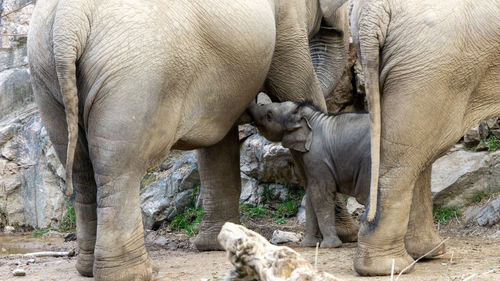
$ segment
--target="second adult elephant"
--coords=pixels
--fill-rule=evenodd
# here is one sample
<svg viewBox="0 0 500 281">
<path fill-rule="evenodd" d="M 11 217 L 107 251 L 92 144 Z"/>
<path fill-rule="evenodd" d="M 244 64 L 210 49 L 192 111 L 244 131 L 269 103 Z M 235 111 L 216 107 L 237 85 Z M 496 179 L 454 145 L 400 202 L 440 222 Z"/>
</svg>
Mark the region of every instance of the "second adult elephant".
<svg viewBox="0 0 500 281">
<path fill-rule="evenodd" d="M 368 217 L 361 224 L 358 240 L 358 248 L 354 262 L 355 270 L 362 275 L 390 275 L 392 266 L 397 274 L 412 263 L 413 259 L 428 252 L 437 247 L 439 253 L 445 250 L 433 224 L 430 185 L 431 164 L 441 155 L 451 148 L 468 129 L 482 120 L 500 115 L 500 19 L 500 1 L 480 0 L 447 1 L 417 0 L 400 1 L 390 0 L 378 1 L 360 0 L 354 2 L 351 20 L 352 35 L 359 52 L 366 80 L 366 92 L 370 107 L 372 170 Z"/>
<path fill-rule="evenodd" d="M 257 0 L 253 1 L 179 0 L 128 1 L 114 0 L 39 0 L 36 5 L 31 22 L 28 40 L 28 53 L 35 97 L 43 120 L 58 156 L 67 168 L 67 193 L 72 195 L 72 183 L 76 189 L 75 203 L 79 252 L 76 266 L 81 275 L 94 276 L 96 280 L 151 280 L 153 267 L 144 246 L 143 228 L 139 204 L 139 182 L 146 171 L 159 163 L 171 149 L 200 149 L 198 158 L 203 189 L 203 218 L 196 244 L 199 249 L 216 249 L 220 247 L 216 238 L 222 224 L 227 221 L 237 222 L 240 187 L 238 132 L 234 123 L 263 86 L 275 100 L 297 100 L 312 99 L 320 108 L 325 108 L 324 93 L 329 93 L 345 68 L 341 62 L 346 53 L 347 15 L 344 1 L 309 1 L 301 0 L 279 1 Z M 312 63 L 309 40 L 315 59 Z"/>
</svg>

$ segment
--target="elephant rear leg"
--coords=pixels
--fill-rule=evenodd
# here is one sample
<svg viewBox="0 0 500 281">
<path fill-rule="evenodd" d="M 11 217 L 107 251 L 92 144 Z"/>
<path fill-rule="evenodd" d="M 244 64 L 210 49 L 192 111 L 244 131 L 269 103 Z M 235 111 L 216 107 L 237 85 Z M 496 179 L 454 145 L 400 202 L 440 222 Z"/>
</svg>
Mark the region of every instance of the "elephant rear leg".
<svg viewBox="0 0 500 281">
<path fill-rule="evenodd" d="M 430 183 L 432 166 L 428 166 L 421 174 L 416 183 L 413 193 L 413 198 L 410 213 L 408 228 L 405 238 L 405 243 L 406 249 L 411 256 L 416 259 L 426 255 L 425 257 L 428 258 L 444 254 L 446 245 L 442 244 L 438 247 L 437 247 L 442 241 L 442 239 L 436 230 L 433 220 L 433 204 L 431 194 Z M 436 246 L 437 248 L 433 250 Z"/>
<path fill-rule="evenodd" d="M 94 251 L 96 235 L 97 218 L 96 209 L 96 186 L 92 166 L 89 157 L 87 146 L 87 141 L 83 129 L 80 128 L 78 138 L 73 169 L 73 185 L 75 189 L 74 209 L 75 209 L 77 229 L 77 241 L 79 249 L 76 265 L 78 272 L 84 276 L 92 276 L 94 257 Z M 37 104 L 39 109 L 46 129 L 56 152 L 63 165 L 65 165 L 67 148 L 67 127 L 65 113 L 63 105 L 56 100 L 42 79 L 34 72 L 32 75 L 33 87 Z"/>
<path fill-rule="evenodd" d="M 337 193 L 336 197 L 335 208 L 335 224 L 338 236 L 342 242 L 356 242 L 358 237 L 359 225 L 352 217 L 349 213 L 346 207 L 342 194 Z"/>
<path fill-rule="evenodd" d="M 223 224 L 228 221 L 230 222 L 239 223 L 239 214 L 238 209 L 241 190 L 241 182 L 239 166 L 239 148 L 238 131 L 235 125 L 224 138 L 218 143 L 210 147 L 198 150 L 197 158 L 202 186 L 203 209 L 202 218 L 200 225 L 200 232 L 196 238 L 195 245 L 198 250 L 223 250 L 217 241 L 217 237 Z"/>
<path fill-rule="evenodd" d="M 93 273 L 95 279 L 100 281 L 107 280 L 119 281 L 132 280 L 150 280 L 153 276 L 155 270 L 152 262 L 145 248 L 143 226 L 139 198 L 140 181 L 148 168 L 153 166 L 164 158 L 172 144 L 176 123 L 156 122 L 159 118 L 157 114 L 163 114 L 166 120 L 175 120 L 175 117 L 155 110 L 148 110 L 146 102 L 132 99 L 140 99 L 144 97 L 126 92 L 113 92 L 93 108 L 89 115 L 88 130 L 89 149 L 97 185 L 97 232 Z M 125 95 L 130 103 L 121 103 L 117 105 L 119 98 L 113 95 Z M 126 88 L 134 93 L 141 92 L 132 86 Z M 152 132 L 163 132 L 161 136 L 152 137 Z"/>
</svg>

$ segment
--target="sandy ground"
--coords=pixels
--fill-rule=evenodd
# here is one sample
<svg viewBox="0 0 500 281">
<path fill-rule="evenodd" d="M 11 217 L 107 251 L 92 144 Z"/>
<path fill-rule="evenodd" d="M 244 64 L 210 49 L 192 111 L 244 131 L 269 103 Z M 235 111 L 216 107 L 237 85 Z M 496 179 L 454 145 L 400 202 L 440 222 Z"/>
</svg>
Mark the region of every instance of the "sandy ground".
<svg viewBox="0 0 500 281">
<path fill-rule="evenodd" d="M 460 226 L 441 229 L 442 237 L 450 237 L 446 243 L 447 253 L 438 258 L 417 263 L 415 270 L 409 274 L 400 276 L 399 280 L 445 280 L 449 281 L 460 280 L 500 280 L 500 230 L 496 228 L 473 228 L 465 229 Z M 231 266 L 226 257 L 224 252 L 199 252 L 189 249 L 182 249 L 170 250 L 156 246 L 150 248 L 150 254 L 158 265 L 160 270 L 156 280 L 203 280 L 219 280 L 228 270 Z M 0 255 L 0 280 L 15 280 L 38 281 L 61 280 L 88 281 L 93 279 L 79 276 L 74 267 L 76 258 L 37 258 L 35 264 L 25 265 L 26 258 L 11 254 L 12 255 Z M 327 271 L 344 280 L 390 280 L 390 277 L 376 277 L 366 278 L 358 276 L 352 268 L 352 259 L 357 243 L 348 243 L 337 249 L 319 249 L 318 270 Z M 49 248 L 53 250 L 76 248 L 75 242 L 67 242 L 40 239 L 39 245 L 31 240 L 29 248 L 36 249 Z M 314 249 L 306 249 L 291 246 L 313 263 L 314 257 Z M 19 267 L 25 269 L 27 273 L 25 277 L 13 277 L 12 271 Z M 16 261 L 22 261 L 24 265 L 18 266 L 14 265 Z"/>
</svg>

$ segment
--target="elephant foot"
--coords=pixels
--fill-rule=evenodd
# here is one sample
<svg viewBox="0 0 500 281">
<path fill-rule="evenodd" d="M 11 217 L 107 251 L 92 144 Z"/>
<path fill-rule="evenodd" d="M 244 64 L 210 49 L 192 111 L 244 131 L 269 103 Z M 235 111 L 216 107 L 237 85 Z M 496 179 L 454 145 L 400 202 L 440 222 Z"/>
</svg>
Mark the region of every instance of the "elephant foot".
<svg viewBox="0 0 500 281">
<path fill-rule="evenodd" d="M 217 240 L 217 237 L 221 229 L 222 224 L 214 224 L 209 227 L 205 227 L 201 229 L 199 234 L 195 237 L 194 243 L 195 247 L 200 251 L 219 251 L 224 250 Z"/>
<path fill-rule="evenodd" d="M 334 237 L 324 237 L 324 238 L 320 245 L 321 248 L 336 248 L 341 246 L 342 245 L 342 241 L 336 236 L 332 236 Z"/>
<path fill-rule="evenodd" d="M 414 262 L 411 256 L 406 251 L 403 245 L 400 246 L 392 250 L 385 250 L 381 253 L 382 249 L 378 248 L 369 248 L 365 244 L 358 242 L 358 246 L 354 260 L 354 267 L 357 273 L 363 276 L 378 276 L 391 275 L 392 263 L 394 259 L 394 274 L 397 274 Z M 413 265 L 404 271 L 404 273 L 410 273 L 414 267 Z"/>
<path fill-rule="evenodd" d="M 407 252 L 415 259 L 422 257 L 425 258 L 432 258 L 437 256 L 442 255 L 446 252 L 444 243 L 438 245 L 443 241 L 439 234 L 433 232 L 424 237 L 405 237 L 405 244 Z"/>
<path fill-rule="evenodd" d="M 147 281 L 152 280 L 154 276 L 158 273 L 158 268 L 151 260 L 147 255 L 144 261 L 136 262 L 133 264 L 120 263 L 116 262 L 114 267 L 101 267 L 96 264 L 94 271 L 94 277 L 96 281 L 129 281 L 127 280 Z"/>
<path fill-rule="evenodd" d="M 300 245 L 302 247 L 316 247 L 317 242 L 318 243 L 321 243 L 321 237 L 316 236 L 312 235 L 307 235 L 307 233 L 301 242 Z"/>
<path fill-rule="evenodd" d="M 356 223 L 349 224 L 351 225 L 340 227 L 336 227 L 338 237 L 339 237 L 342 242 L 347 243 L 351 242 L 355 242 L 359 239 L 358 238 L 359 225 Z"/>
<path fill-rule="evenodd" d="M 81 250 L 80 251 L 79 255 L 78 253 L 77 261 L 75 266 L 78 272 L 83 276 L 88 277 L 92 277 L 93 275 L 94 254 L 92 253 L 86 253 Z"/>
</svg>

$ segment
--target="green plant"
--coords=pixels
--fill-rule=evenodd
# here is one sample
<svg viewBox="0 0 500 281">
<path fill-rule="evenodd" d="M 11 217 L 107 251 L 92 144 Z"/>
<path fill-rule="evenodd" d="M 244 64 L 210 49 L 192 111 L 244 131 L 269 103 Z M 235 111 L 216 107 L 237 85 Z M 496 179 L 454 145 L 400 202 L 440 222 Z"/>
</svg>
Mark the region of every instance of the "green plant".
<svg viewBox="0 0 500 281">
<path fill-rule="evenodd" d="M 68 201 L 66 212 L 64 216 L 61 221 L 59 228 L 59 231 L 65 232 L 75 228 L 76 226 L 76 216 L 74 208 L 71 202 L 72 201 Z"/>
<path fill-rule="evenodd" d="M 480 191 L 478 192 L 474 195 L 473 200 L 474 202 L 478 202 L 482 201 L 483 197 L 488 194 L 484 191 Z"/>
<path fill-rule="evenodd" d="M 54 229 L 50 227 L 46 229 L 37 229 L 32 232 L 32 236 L 34 237 L 38 237 L 53 230 Z"/>
<path fill-rule="evenodd" d="M 293 200 L 298 201 L 300 202 L 305 194 L 305 189 L 301 187 L 293 186 L 286 186 L 287 192 L 287 201 Z"/>
<path fill-rule="evenodd" d="M 202 216 L 202 209 L 200 208 L 197 209 L 193 208 L 187 208 L 184 212 L 175 216 L 170 225 L 171 229 L 175 231 L 181 230 L 185 230 L 187 235 L 190 237 L 198 233 L 198 226 L 201 220 Z"/>
<path fill-rule="evenodd" d="M 488 149 L 488 151 L 495 151 L 500 148 L 500 141 L 496 139 L 494 135 L 489 135 L 489 136 L 482 139 L 481 141 Z"/>
<path fill-rule="evenodd" d="M 285 218 L 283 217 L 279 218 L 275 221 L 277 224 L 284 224 L 285 222 Z"/>
<path fill-rule="evenodd" d="M 448 222 L 454 217 L 458 217 L 461 213 L 459 208 L 441 207 L 437 207 L 439 208 L 434 208 L 433 213 L 434 221 L 444 225 L 449 223 Z"/>
<path fill-rule="evenodd" d="M 249 219 L 259 217 L 263 217 L 267 213 L 265 208 L 264 207 L 259 205 L 255 206 L 250 204 L 240 204 L 239 209 L 240 214 L 246 218 L 247 219 Z"/>
<path fill-rule="evenodd" d="M 268 203 L 274 200 L 274 195 L 272 191 L 268 186 L 264 186 L 263 189 L 262 194 L 262 198 L 264 203 Z"/>
<path fill-rule="evenodd" d="M 181 213 L 175 216 L 171 221 L 170 228 L 174 231 L 184 230 L 189 237 L 193 236 L 198 233 L 198 226 L 201 221 L 202 215 L 202 208 L 200 207 L 196 209 L 195 207 L 199 192 L 200 188 L 199 184 L 194 185 L 193 191 L 189 198 L 189 203 L 185 210 Z"/>
<path fill-rule="evenodd" d="M 290 200 L 279 204 L 275 214 L 275 217 L 289 217 L 293 216 L 297 213 L 299 205 L 298 201 L 294 200 Z"/>
</svg>

